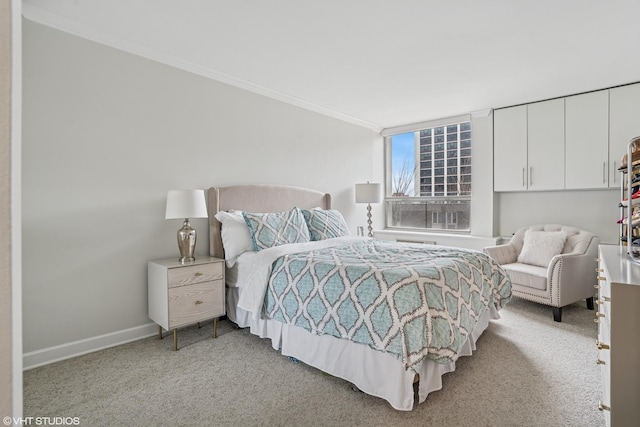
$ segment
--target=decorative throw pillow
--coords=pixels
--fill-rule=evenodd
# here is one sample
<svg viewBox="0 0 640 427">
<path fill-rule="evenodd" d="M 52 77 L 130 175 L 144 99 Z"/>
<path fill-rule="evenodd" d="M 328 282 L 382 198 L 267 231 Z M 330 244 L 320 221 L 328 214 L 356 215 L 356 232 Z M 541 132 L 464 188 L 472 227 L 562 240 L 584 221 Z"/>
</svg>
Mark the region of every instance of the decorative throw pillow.
<svg viewBox="0 0 640 427">
<path fill-rule="evenodd" d="M 560 231 L 545 231 L 527 230 L 525 233 L 523 246 L 522 250 L 517 259 L 521 263 L 543 267 L 547 267 L 554 256 L 562 253 L 567 237 L 567 233 Z"/>
<path fill-rule="evenodd" d="M 221 211 L 214 216 L 221 224 L 221 238 L 223 243 L 225 260 L 229 268 L 233 267 L 238 257 L 243 253 L 249 251 L 253 251 L 253 243 L 251 237 L 250 231 L 245 221 L 241 211 L 233 211 L 229 212 Z"/>
<path fill-rule="evenodd" d="M 337 210 L 323 210 L 319 208 L 309 210 L 302 210 L 306 222 L 310 233 L 311 240 L 316 241 L 350 235 L 350 232 L 342 214 Z"/>
<path fill-rule="evenodd" d="M 243 212 L 244 219 L 249 228 L 253 243 L 253 247 L 255 251 L 285 244 L 292 243 L 301 243 L 310 241 L 309 231 L 303 215 L 299 207 L 292 210 L 278 213 L 251 213 Z"/>
</svg>

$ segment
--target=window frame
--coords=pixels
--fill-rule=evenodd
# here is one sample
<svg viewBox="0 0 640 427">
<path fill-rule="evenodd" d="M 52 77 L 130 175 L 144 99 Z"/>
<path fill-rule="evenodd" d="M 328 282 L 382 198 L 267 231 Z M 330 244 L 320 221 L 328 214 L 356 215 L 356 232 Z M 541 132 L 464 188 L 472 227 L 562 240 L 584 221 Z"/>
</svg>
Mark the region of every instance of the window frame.
<svg viewBox="0 0 640 427">
<path fill-rule="evenodd" d="M 468 194 L 463 196 L 391 196 L 393 183 L 392 170 L 392 146 L 391 139 L 393 135 L 414 132 L 438 127 L 467 122 L 472 123 L 471 114 L 466 114 L 440 119 L 385 129 L 380 133 L 383 137 L 384 149 L 384 196 L 383 200 L 385 213 L 385 228 L 392 230 L 406 230 L 429 233 L 438 233 L 470 235 L 471 231 L 472 206 L 471 205 L 473 186 Z M 451 229 L 448 221 L 442 222 L 442 228 L 396 226 L 392 224 L 391 211 L 393 204 L 403 201 L 413 203 L 436 203 L 446 201 L 457 203 L 464 202 L 469 203 L 469 227 L 464 229 Z M 457 149 L 459 158 L 462 150 L 470 150 L 469 163 L 460 162 L 456 166 L 461 169 L 466 166 L 472 169 L 473 157 L 473 126 L 470 131 L 469 146 L 462 147 L 465 140 L 458 139 Z M 415 173 L 414 185 L 420 187 L 422 178 L 419 173 L 421 162 L 429 161 L 435 169 L 435 162 L 443 159 L 437 159 L 432 155 L 428 156 L 416 155 L 417 169 Z M 451 212 L 441 212 L 441 219 L 448 220 Z M 435 179 L 432 173 L 432 177 L 423 177 L 431 181 L 428 185 L 435 186 Z M 444 152 L 447 150 L 447 133 L 445 128 Z M 442 167 L 446 171 L 450 166 L 446 159 Z M 457 213 L 455 219 L 455 225 L 459 219 Z"/>
</svg>

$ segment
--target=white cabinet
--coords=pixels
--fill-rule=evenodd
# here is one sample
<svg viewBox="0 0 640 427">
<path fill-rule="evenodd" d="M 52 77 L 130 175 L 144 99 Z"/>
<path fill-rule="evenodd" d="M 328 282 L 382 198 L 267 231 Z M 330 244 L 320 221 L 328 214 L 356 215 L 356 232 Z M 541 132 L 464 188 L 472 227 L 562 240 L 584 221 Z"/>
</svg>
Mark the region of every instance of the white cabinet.
<svg viewBox="0 0 640 427">
<path fill-rule="evenodd" d="M 565 172 L 566 189 L 591 189 L 608 187 L 608 153 L 609 91 L 603 90 L 565 98 L 565 149 L 567 154 Z"/>
<path fill-rule="evenodd" d="M 525 105 L 496 110 L 494 114 L 494 191 L 521 191 L 527 189 L 527 107 Z"/>
<path fill-rule="evenodd" d="M 501 109 L 494 111 L 494 192 L 506 191 L 619 188 L 620 174 L 618 170 L 622 156 L 626 153 L 628 144 L 631 139 L 640 135 L 640 82 L 610 89 Z"/>
<path fill-rule="evenodd" d="M 494 114 L 494 191 L 553 190 L 564 188 L 564 99 L 553 100 L 496 110 Z"/>
<path fill-rule="evenodd" d="M 547 101 L 528 104 L 528 126 L 527 130 L 528 136 L 528 190 L 554 190 L 563 189 L 565 185 L 564 179 L 565 163 L 564 136 L 565 130 L 564 111 L 565 107 L 563 98 Z"/>
<path fill-rule="evenodd" d="M 597 364 L 601 366 L 602 386 L 599 408 L 604 411 L 607 426 L 626 426 L 637 425 L 640 417 L 640 344 L 637 338 L 637 327 L 640 323 L 640 265 L 628 260 L 625 246 L 599 245 L 598 294 L 596 320 L 598 324 L 598 337 L 596 343 L 598 350 Z"/>
<path fill-rule="evenodd" d="M 622 157 L 627 151 L 629 141 L 633 138 L 640 135 L 640 83 L 610 89 L 609 108 L 609 187 L 618 187 L 620 184 L 620 175 L 618 169 Z"/>
</svg>

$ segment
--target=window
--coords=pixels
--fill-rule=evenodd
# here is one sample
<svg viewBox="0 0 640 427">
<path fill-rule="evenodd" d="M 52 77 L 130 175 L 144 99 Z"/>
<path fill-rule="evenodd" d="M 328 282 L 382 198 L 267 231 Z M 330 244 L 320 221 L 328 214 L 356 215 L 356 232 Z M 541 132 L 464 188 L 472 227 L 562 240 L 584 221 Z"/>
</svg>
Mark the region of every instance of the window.
<svg viewBox="0 0 640 427">
<path fill-rule="evenodd" d="M 387 147 L 386 217 L 387 227 L 470 232 L 471 160 L 471 123 L 468 119 L 462 120 L 440 121 L 429 126 L 428 122 L 422 129 L 394 133 L 392 129 L 384 134 Z"/>
</svg>

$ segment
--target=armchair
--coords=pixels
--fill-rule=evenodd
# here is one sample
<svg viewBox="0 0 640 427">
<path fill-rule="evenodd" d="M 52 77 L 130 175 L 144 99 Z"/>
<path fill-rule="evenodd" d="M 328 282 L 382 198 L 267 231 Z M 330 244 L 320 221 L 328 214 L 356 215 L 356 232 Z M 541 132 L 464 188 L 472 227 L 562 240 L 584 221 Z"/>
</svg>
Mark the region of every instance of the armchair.
<svg viewBox="0 0 640 427">
<path fill-rule="evenodd" d="M 512 292 L 514 296 L 553 307 L 553 317 L 556 322 L 561 322 L 562 307 L 586 298 L 587 308 L 593 310 L 595 287 L 597 283 L 596 273 L 599 238 L 591 232 L 564 225 L 551 224 L 531 226 L 519 229 L 506 244 L 484 248 L 484 252 L 493 258 L 509 273 L 512 283 Z M 535 265 L 524 263 L 521 254 L 525 245 L 525 235 L 528 230 L 537 231 L 562 232 L 566 233 L 566 240 L 560 252 L 552 257 L 547 266 Z M 527 247 L 529 253 L 532 247 Z"/>
</svg>

